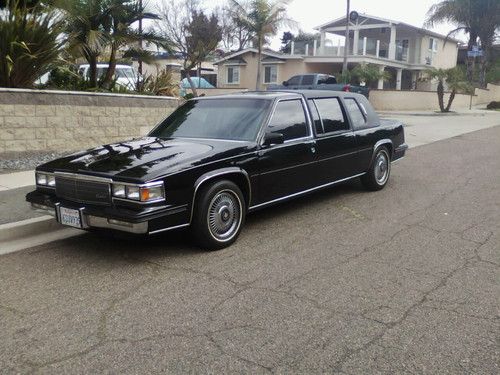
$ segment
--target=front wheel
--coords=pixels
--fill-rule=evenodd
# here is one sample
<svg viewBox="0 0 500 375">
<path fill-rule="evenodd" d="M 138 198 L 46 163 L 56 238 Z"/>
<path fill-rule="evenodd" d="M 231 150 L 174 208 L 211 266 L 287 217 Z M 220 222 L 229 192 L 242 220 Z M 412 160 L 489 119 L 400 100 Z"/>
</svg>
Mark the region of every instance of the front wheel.
<svg viewBox="0 0 500 375">
<path fill-rule="evenodd" d="M 246 209 L 243 194 L 237 185 L 230 181 L 224 180 L 207 185 L 201 189 L 197 196 L 196 200 L 192 225 L 193 233 L 199 246 L 209 249 L 220 249 L 231 245 L 237 238 L 240 233 L 245 220 Z"/>
<path fill-rule="evenodd" d="M 366 188 L 370 190 L 375 191 L 383 189 L 387 183 L 389 179 L 391 166 L 391 161 L 388 149 L 384 145 L 376 150 L 375 156 L 371 164 L 369 169 L 366 174 L 361 177 L 361 181 Z"/>
</svg>

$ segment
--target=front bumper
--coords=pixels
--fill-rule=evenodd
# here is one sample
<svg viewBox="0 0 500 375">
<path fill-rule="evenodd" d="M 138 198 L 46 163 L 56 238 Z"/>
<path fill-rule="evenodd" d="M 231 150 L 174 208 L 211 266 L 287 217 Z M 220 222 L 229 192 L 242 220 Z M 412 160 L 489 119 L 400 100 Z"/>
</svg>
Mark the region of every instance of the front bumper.
<svg viewBox="0 0 500 375">
<path fill-rule="evenodd" d="M 189 226 L 190 219 L 187 205 L 174 207 L 169 205 L 150 207 L 141 207 L 134 209 L 123 207 L 89 205 L 63 200 L 50 194 L 36 190 L 27 194 L 26 199 L 34 210 L 40 211 L 55 217 L 57 221 L 60 221 L 60 208 L 63 207 L 80 211 L 82 229 L 100 228 L 125 232 L 136 234 L 151 234 Z"/>
</svg>

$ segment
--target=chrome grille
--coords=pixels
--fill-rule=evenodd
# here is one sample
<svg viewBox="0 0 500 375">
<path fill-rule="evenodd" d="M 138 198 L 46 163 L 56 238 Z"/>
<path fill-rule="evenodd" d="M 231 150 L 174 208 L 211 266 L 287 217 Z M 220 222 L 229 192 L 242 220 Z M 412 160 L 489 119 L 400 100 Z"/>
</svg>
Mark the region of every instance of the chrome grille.
<svg viewBox="0 0 500 375">
<path fill-rule="evenodd" d="M 98 204 L 104 205 L 105 204 L 110 204 L 111 200 L 110 189 L 110 184 L 101 182 L 90 181 L 67 177 L 56 176 L 56 195 L 61 198 L 76 202 Z"/>
</svg>

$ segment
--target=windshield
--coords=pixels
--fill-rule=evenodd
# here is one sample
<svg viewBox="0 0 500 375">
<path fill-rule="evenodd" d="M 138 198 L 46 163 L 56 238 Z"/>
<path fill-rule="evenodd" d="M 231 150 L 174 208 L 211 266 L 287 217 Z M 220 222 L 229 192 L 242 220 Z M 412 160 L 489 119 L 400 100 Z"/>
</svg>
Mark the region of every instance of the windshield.
<svg viewBox="0 0 500 375">
<path fill-rule="evenodd" d="M 203 138 L 252 141 L 256 139 L 260 127 L 271 104 L 270 100 L 240 98 L 224 99 L 190 100 L 175 111 L 151 132 L 150 136 L 162 138 Z"/>
</svg>

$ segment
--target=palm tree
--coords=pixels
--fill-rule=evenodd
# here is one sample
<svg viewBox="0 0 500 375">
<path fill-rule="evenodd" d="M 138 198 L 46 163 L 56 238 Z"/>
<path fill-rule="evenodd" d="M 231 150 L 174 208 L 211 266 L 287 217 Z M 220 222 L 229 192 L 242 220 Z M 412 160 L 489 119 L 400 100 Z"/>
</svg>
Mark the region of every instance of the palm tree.
<svg viewBox="0 0 500 375">
<path fill-rule="evenodd" d="M 269 37 L 276 34 L 281 26 L 286 25 L 294 28 L 296 23 L 286 16 L 286 7 L 292 0 L 251 0 L 248 9 L 243 2 L 236 0 L 231 0 L 233 7 L 233 13 L 235 16 L 244 27 L 255 35 L 255 44 L 258 50 L 257 56 L 258 64 L 256 83 L 256 90 L 260 89 L 261 73 L 261 66 L 262 50 L 265 43 L 267 43 Z"/>
<path fill-rule="evenodd" d="M 113 77 L 115 72 L 116 64 L 116 54 L 120 47 L 131 44 L 136 44 L 141 40 L 160 43 L 164 41 L 152 32 L 140 33 L 130 26 L 141 19 L 156 19 L 160 18 L 156 14 L 145 12 L 145 7 L 136 0 L 108 0 L 109 18 L 109 35 L 108 39 L 110 43 L 110 54 L 108 68 L 104 77 L 100 85 L 109 89 L 112 84 Z"/>
<path fill-rule="evenodd" d="M 0 4 L 0 61 L 0 87 L 32 87 L 37 78 L 51 70 L 53 64 L 57 62 L 65 39 L 60 37 L 61 29 L 61 21 L 53 10 L 31 2 L 16 0 L 7 0 Z"/>
<path fill-rule="evenodd" d="M 57 3 L 58 8 L 62 11 L 66 22 L 65 31 L 68 37 L 68 43 L 67 47 L 70 54 L 77 56 L 83 56 L 89 64 L 89 79 L 91 87 L 97 87 L 97 63 L 99 58 L 104 52 L 106 47 L 110 41 L 109 31 L 111 10 L 106 1 L 98 0 L 62 0 Z"/>
<path fill-rule="evenodd" d="M 485 87 L 485 74 L 495 35 L 495 31 L 500 25 L 500 1 L 496 0 L 444 0 L 432 6 L 427 13 L 426 26 L 432 26 L 437 23 L 446 22 L 450 22 L 458 27 L 448 33 L 448 37 L 456 34 L 461 31 L 465 32 L 469 35 L 468 46 L 468 50 L 471 50 L 479 38 L 484 55 L 481 60 L 480 77 L 480 82 L 481 86 Z M 471 61 L 468 61 L 467 68 L 467 78 L 471 82 L 473 74 Z"/>
<path fill-rule="evenodd" d="M 462 70 L 457 67 L 446 69 L 434 69 L 436 68 L 425 70 L 430 79 L 435 79 L 438 81 L 437 92 L 439 107 L 441 112 L 449 112 L 453 101 L 457 92 L 470 92 L 472 88 L 464 76 Z M 446 107 L 444 105 L 444 89 L 445 83 L 450 91 L 450 95 Z"/>
</svg>

